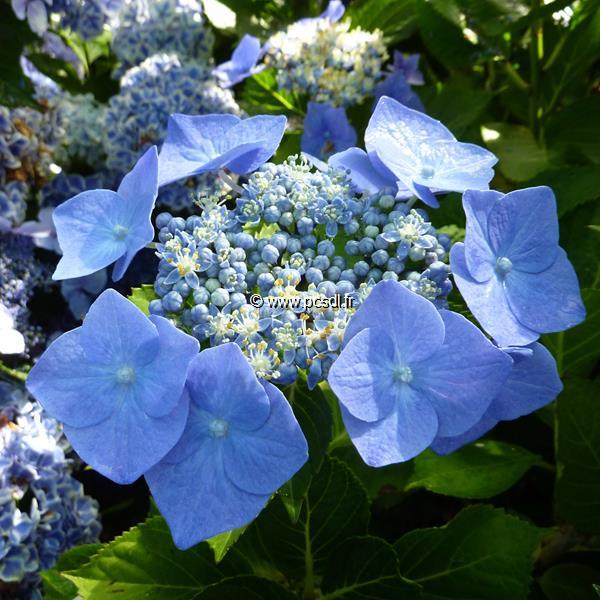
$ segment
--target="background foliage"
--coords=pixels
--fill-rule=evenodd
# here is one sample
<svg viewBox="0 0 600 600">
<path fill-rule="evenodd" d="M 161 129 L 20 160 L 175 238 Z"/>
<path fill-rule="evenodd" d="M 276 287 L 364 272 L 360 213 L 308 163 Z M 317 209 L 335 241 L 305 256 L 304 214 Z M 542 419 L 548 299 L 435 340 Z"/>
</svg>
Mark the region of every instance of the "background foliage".
<svg viewBox="0 0 600 600">
<path fill-rule="evenodd" d="M 562 244 L 578 272 L 589 317 L 580 327 L 541 339 L 555 357 L 566 388 L 555 403 L 528 417 L 500 425 L 483 439 L 443 458 L 428 451 L 408 463 L 373 470 L 364 465 L 345 436 L 335 400 L 325 386 L 311 393 L 299 382 L 287 394 L 310 445 L 310 462 L 280 491 L 251 526 L 224 534 L 183 553 L 174 547 L 164 520 L 151 509 L 148 519 L 104 544 L 75 547 L 43 576 L 47 599 L 103 598 L 201 599 L 245 597 L 249 599 L 328 598 L 526 599 L 592 599 L 600 594 L 600 261 L 600 1 L 571 2 L 563 0 L 351 0 L 346 17 L 364 29 L 382 28 L 389 47 L 420 54 L 426 85 L 417 90 L 429 114 L 443 121 L 461 140 L 484 144 L 501 158 L 491 187 L 504 191 L 541 184 L 552 185 L 558 199 Z M 227 59 L 237 39 L 247 31 L 264 37 L 298 18 L 321 12 L 321 2 L 277 2 L 273 0 L 212 0 L 205 9 L 217 29 L 217 58 Z M 82 83 L 62 62 L 31 55 L 33 63 L 68 89 L 93 92 L 100 100 L 111 94 L 110 57 L 102 38 L 89 43 L 69 38 L 68 43 L 84 61 L 86 76 Z M 17 65 L 21 51 L 32 39 L 27 26 L 13 18 L 8 4 L 0 4 L 0 102 L 9 105 L 28 104 L 31 92 Z M 306 112 L 305 100 L 278 89 L 273 71 L 265 70 L 242 83 L 238 96 L 248 113 L 283 113 L 296 120 Z M 431 218 L 459 240 L 465 223 L 458 195 L 450 195 Z M 119 533 L 119 510 L 131 511 L 131 499 L 145 495 L 139 487 L 122 492 L 124 504 L 113 503 L 104 518 L 108 535 Z M 348 111 L 361 136 L 370 114 L 369 104 Z M 288 132 L 277 157 L 282 158 L 299 149 L 299 134 Z M 235 13 L 235 27 L 223 26 L 223 4 Z M 133 299 L 143 309 L 149 297 L 141 288 Z"/>
</svg>

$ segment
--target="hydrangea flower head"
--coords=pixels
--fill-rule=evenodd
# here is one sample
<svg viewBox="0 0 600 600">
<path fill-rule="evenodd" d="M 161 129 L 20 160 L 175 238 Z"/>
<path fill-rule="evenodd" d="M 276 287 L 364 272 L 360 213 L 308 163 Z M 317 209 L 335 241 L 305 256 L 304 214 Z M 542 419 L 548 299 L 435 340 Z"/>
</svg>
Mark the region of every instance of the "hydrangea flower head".
<svg viewBox="0 0 600 600">
<path fill-rule="evenodd" d="M 451 436 L 463 433 L 479 421 L 500 389 L 510 371 L 511 359 L 490 343 L 476 327 L 459 314 L 444 310 L 438 312 L 430 302 L 393 280 L 378 283 L 351 320 L 346 331 L 343 350 L 331 368 L 328 380 L 341 405 L 343 419 L 351 439 L 366 463 L 372 466 L 381 466 L 410 459 L 428 447 L 437 436 Z"/>
<path fill-rule="evenodd" d="M 513 359 L 513 365 L 506 381 L 480 421 L 470 429 L 459 436 L 451 437 L 438 437 L 430 447 L 439 454 L 449 454 L 460 447 L 477 439 L 494 427 L 501 420 L 513 420 L 519 417 L 536 411 L 554 400 L 562 390 L 563 386 L 557 371 L 556 363 L 550 352 L 537 341 L 526 347 L 511 347 L 502 349 Z"/>
<path fill-rule="evenodd" d="M 564 330 L 581 322 L 585 315 L 576 274 L 564 251 L 558 244 L 559 237 L 556 204 L 552 190 L 547 187 L 534 187 L 503 194 L 494 191 L 480 192 L 470 190 L 463 195 L 463 205 L 467 218 L 465 242 L 454 246 L 451 253 L 451 263 L 455 281 L 469 308 L 485 330 L 502 346 L 525 345 L 537 340 L 540 334 Z"/>
<path fill-rule="evenodd" d="M 258 116 L 242 119 L 233 115 L 217 114 L 194 116 L 175 114 L 169 118 L 167 135 L 159 156 L 159 185 L 164 185 L 183 178 L 206 172 L 227 168 L 237 174 L 244 174 L 255 170 L 274 154 L 281 141 L 286 125 L 286 118 L 282 116 Z"/>
<path fill-rule="evenodd" d="M 365 145 L 369 154 L 376 155 L 404 186 L 428 205 L 434 207 L 440 206 L 432 192 L 449 191 L 463 192 L 467 189 L 487 190 L 494 173 L 492 167 L 498 160 L 492 153 L 476 145 L 458 142 L 452 133 L 440 122 L 420 112 L 407 107 L 390 97 L 382 96 L 370 120 L 365 133 Z"/>
<path fill-rule="evenodd" d="M 188 364 L 199 350 L 196 340 L 177 329 L 165 318 L 154 316 L 147 318 L 130 302 L 110 288 L 102 293 L 91 307 L 82 326 L 62 335 L 50 345 L 29 374 L 26 386 L 51 415 L 64 423 L 65 432 L 72 446 L 85 461 L 101 473 L 118 483 L 131 483 L 156 463 L 174 446 L 183 431 L 188 411 L 188 401 L 182 395 Z"/>
<path fill-rule="evenodd" d="M 343 151 L 356 144 L 356 132 L 348 120 L 344 108 L 337 108 L 327 104 L 309 102 L 304 123 L 304 128 L 301 140 L 301 147 L 302 151 L 321 159 L 326 159 L 334 153 Z"/>
<path fill-rule="evenodd" d="M 46 31 L 48 26 L 48 17 L 46 5 L 51 5 L 53 0 L 11 0 L 11 4 L 14 12 L 18 19 L 23 20 L 27 19 L 31 30 L 40 35 Z"/>
<path fill-rule="evenodd" d="M 65 202 L 55 209 L 53 217 L 59 242 L 63 255 L 52 278 L 58 280 L 84 276 L 95 272 L 117 261 L 112 276 L 115 281 L 121 278 L 137 252 L 153 239 L 154 232 L 150 217 L 153 209 L 157 194 L 158 161 L 156 148 L 154 145 L 141 157 L 132 170 L 123 179 L 116 192 L 102 189 L 85 191 Z"/>
<path fill-rule="evenodd" d="M 190 399 L 190 415 L 181 439 L 169 454 L 145 475 L 150 489 L 171 530 L 175 544 L 184 549 L 217 534 L 244 525 L 257 515 L 273 493 L 291 477 L 307 460 L 307 443 L 287 401 L 281 392 L 272 384 L 258 380 L 239 347 L 232 342 L 204 351 L 192 361 L 186 386 Z"/>
<path fill-rule="evenodd" d="M 257 66 L 257 62 L 262 57 L 263 53 L 260 42 L 256 37 L 246 34 L 242 38 L 232 54 L 231 59 L 217 66 L 212 72 L 223 87 L 228 88 L 233 86 L 248 77 L 264 69 L 264 65 Z"/>
</svg>

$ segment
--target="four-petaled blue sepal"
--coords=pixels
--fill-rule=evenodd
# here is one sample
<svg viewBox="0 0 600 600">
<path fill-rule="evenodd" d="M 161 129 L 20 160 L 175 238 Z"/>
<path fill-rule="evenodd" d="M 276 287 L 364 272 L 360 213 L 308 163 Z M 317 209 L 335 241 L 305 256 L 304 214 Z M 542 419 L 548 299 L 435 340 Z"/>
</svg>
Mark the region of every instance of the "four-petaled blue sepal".
<svg viewBox="0 0 600 600">
<path fill-rule="evenodd" d="M 431 302 L 393 281 L 379 282 L 350 321 L 344 340 L 344 348 L 330 369 L 328 381 L 340 402 L 343 419 L 351 439 L 365 462 L 374 467 L 408 460 L 426 449 L 438 435 L 447 437 L 460 435 L 475 425 L 482 417 L 506 380 L 512 364 L 512 359 L 488 341 L 481 331 L 459 314 L 445 310 L 438 312 Z"/>
<path fill-rule="evenodd" d="M 309 101 L 304 122 L 304 129 L 301 139 L 301 147 L 302 151 L 321 159 L 326 159 L 333 154 L 347 149 L 356 144 L 357 136 L 355 130 L 349 122 L 344 108 Z"/>
<path fill-rule="evenodd" d="M 146 246 L 155 237 L 151 217 L 157 195 L 158 161 L 156 146 L 152 146 L 144 154 L 129 173 L 123 178 L 117 192 L 103 189 L 84 191 L 60 205 L 54 210 L 53 217 L 59 244 L 63 254 L 53 275 L 53 279 L 61 280 L 85 276 L 95 272 L 115 262 L 112 274 L 113 281 L 120 280 L 137 252 Z"/>
<path fill-rule="evenodd" d="M 169 118 L 166 138 L 159 156 L 159 186 L 198 174 L 227 168 L 237 174 L 245 174 L 255 170 L 270 158 L 278 148 L 284 133 L 287 121 L 285 116 L 271 116 L 261 115 L 244 119 L 229 114 L 192 116 L 173 113 Z"/>
<path fill-rule="evenodd" d="M 554 358 L 544 346 L 536 342 L 524 348 L 509 347 L 503 349 L 513 360 L 513 365 L 509 375 L 500 392 L 479 422 L 463 434 L 453 437 L 437 437 L 431 447 L 437 454 L 446 455 L 479 438 L 493 428 L 501 420 L 513 420 L 521 416 L 532 413 L 553 401 L 563 389 Z"/>
<path fill-rule="evenodd" d="M 487 190 L 494 173 L 492 168 L 497 161 L 496 155 L 474 144 L 458 142 L 452 133 L 439 121 L 420 112 L 407 107 L 387 96 L 382 96 L 370 120 L 365 133 L 365 145 L 368 153 L 377 156 L 402 184 L 429 206 L 438 207 L 439 203 L 433 193 L 453 191 L 462 192 L 468 189 Z"/>
<path fill-rule="evenodd" d="M 465 243 L 455 244 L 451 252 L 451 266 L 456 284 L 471 311 L 485 330 L 502 346 L 525 345 L 537 340 L 540 334 L 561 331 L 578 324 L 585 318 L 585 308 L 582 302 L 576 274 L 564 251 L 558 244 L 559 237 L 556 204 L 552 190 L 547 187 L 534 187 L 503 194 L 493 191 L 486 192 L 468 191 L 463 195 L 463 205 L 467 218 Z"/>
<path fill-rule="evenodd" d="M 257 380 L 252 368 L 236 344 L 228 343 L 204 351 L 191 363 L 186 390 L 190 400 L 190 414 L 180 441 L 166 457 L 146 474 L 146 479 L 157 504 L 170 527 L 175 544 L 183 550 L 215 535 L 245 525 L 258 515 L 272 494 L 292 476 L 307 460 L 307 443 L 286 399 L 275 385 Z"/>
<path fill-rule="evenodd" d="M 264 69 L 265 65 L 257 65 L 257 63 L 262 57 L 265 49 L 261 47 L 260 41 L 256 37 L 246 34 L 242 38 L 232 54 L 231 59 L 217 66 L 212 72 L 223 88 L 227 88 L 231 87 L 250 76 Z"/>
<path fill-rule="evenodd" d="M 82 326 L 62 335 L 51 344 L 32 369 L 27 380 L 27 388 L 51 416 L 64 423 L 65 434 L 75 450 L 90 466 L 115 482 L 124 484 L 133 482 L 164 457 L 181 437 L 188 415 L 188 399 L 183 394 L 188 365 L 199 351 L 198 342 L 172 325 L 169 320 L 156 316 L 147 317 L 129 301 L 111 288 L 102 293 L 90 308 Z"/>
</svg>

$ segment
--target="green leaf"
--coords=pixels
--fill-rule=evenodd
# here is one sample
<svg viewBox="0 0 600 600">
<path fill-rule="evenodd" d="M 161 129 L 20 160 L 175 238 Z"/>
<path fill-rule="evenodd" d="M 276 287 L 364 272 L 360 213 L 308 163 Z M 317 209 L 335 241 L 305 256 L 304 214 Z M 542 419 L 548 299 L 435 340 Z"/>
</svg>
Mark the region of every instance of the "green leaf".
<svg viewBox="0 0 600 600">
<path fill-rule="evenodd" d="M 297 597 L 276 582 L 250 575 L 242 575 L 224 579 L 221 581 L 208 587 L 195 598 L 195 600 L 223 600 L 237 598 L 242 598 L 245 600 L 293 600 Z"/>
<path fill-rule="evenodd" d="M 573 155 L 578 153 L 595 163 L 600 165 L 600 139 L 597 133 L 600 129 L 600 103 L 597 98 L 584 98 L 570 105 L 553 116 L 548 122 L 545 129 L 547 144 L 563 154 L 567 160 L 573 162 Z"/>
<path fill-rule="evenodd" d="M 358 0 L 351 2 L 344 18 L 350 19 L 353 27 L 360 27 L 366 31 L 373 31 L 377 29 L 382 31 L 387 44 L 393 44 L 409 37 L 416 28 L 417 22 L 415 11 L 415 0 Z"/>
<path fill-rule="evenodd" d="M 499 162 L 497 167 L 507 178 L 515 182 L 526 181 L 549 167 L 549 158 L 546 150 L 538 145 L 530 129 L 523 126 L 504 123 L 487 123 L 481 127 L 483 140 L 488 148 L 499 157 Z"/>
<path fill-rule="evenodd" d="M 77 586 L 78 593 L 86 600 L 105 600 L 117 598 L 121 600 L 137 600 L 142 597 L 151 600 L 183 600 L 195 598 L 208 586 L 228 577 L 243 574 L 248 571 L 247 564 L 236 555 L 229 554 L 218 566 L 214 564 L 212 553 L 207 544 L 201 544 L 186 551 L 178 550 L 174 545 L 167 525 L 162 517 L 153 517 L 133 528 L 104 547 L 83 566 L 75 570 L 67 571 L 62 574 Z"/>
<path fill-rule="evenodd" d="M 596 166 L 591 165 L 583 166 L 569 166 L 565 165 L 559 169 L 545 170 L 526 182 L 523 187 L 530 187 L 544 185 L 551 187 L 556 195 L 558 214 L 560 218 L 580 205 L 600 198 L 600 169 Z"/>
<path fill-rule="evenodd" d="M 420 598 L 420 587 L 400 576 L 397 557 L 393 546 L 378 537 L 365 536 L 350 538 L 341 544 L 327 564 L 321 587 L 323 594 L 323 600 L 332 600 L 337 597 L 346 600 L 363 600 L 367 597 L 382 600 Z"/>
<path fill-rule="evenodd" d="M 474 56 L 478 48 L 466 40 L 461 29 L 455 21 L 453 13 L 455 8 L 451 2 L 444 3 L 436 2 L 435 4 L 426 0 L 415 0 L 419 27 L 424 44 L 431 54 L 448 70 L 463 69 L 468 65 L 472 64 Z"/>
<path fill-rule="evenodd" d="M 556 455 L 557 462 L 556 503 L 558 515 L 582 531 L 600 531 L 600 402 L 600 382 L 585 380 L 568 380 L 565 384 L 565 389 L 557 400 Z"/>
<path fill-rule="evenodd" d="M 369 516 L 369 508 L 365 491 L 358 480 L 344 464 L 335 459 L 325 458 L 320 470 L 312 479 L 300 517 L 296 523 L 291 522 L 284 506 L 279 498 L 275 498 L 249 527 L 235 547 L 249 560 L 258 574 L 274 567 L 289 576 L 295 577 L 304 576 L 309 565 L 312 572 L 319 572 L 329 557 L 343 540 L 350 536 L 365 534 Z"/>
<path fill-rule="evenodd" d="M 44 597 L 48 600 L 73 600 L 77 595 L 77 587 L 70 581 L 63 576 L 60 572 L 77 569 L 87 563 L 91 558 L 95 554 L 102 548 L 102 544 L 84 544 L 86 545 L 77 546 L 63 553 L 53 568 L 45 571 L 41 573 L 44 590 Z"/>
<path fill-rule="evenodd" d="M 413 472 L 413 461 L 408 461 L 401 463 L 376 468 L 368 466 L 362 459 L 353 445 L 346 445 L 335 449 L 331 455 L 343 461 L 349 467 L 362 483 L 366 490 L 370 500 L 374 499 L 383 493 L 396 492 L 400 493 L 406 486 Z"/>
<path fill-rule="evenodd" d="M 600 359 L 600 289 L 582 289 L 582 297 L 587 312 L 586 319 L 579 325 L 566 331 L 544 336 L 542 340 L 551 351 L 557 362 L 557 367 L 560 375 L 575 375 L 584 376 L 590 374 Z"/>
<path fill-rule="evenodd" d="M 149 313 L 148 307 L 150 302 L 158 297 L 152 284 L 142 284 L 141 288 L 133 288 L 131 293 L 128 297 L 129 300 L 141 310 L 144 314 L 148 315 Z"/>
<path fill-rule="evenodd" d="M 505 443 L 489 440 L 481 440 L 464 447 L 446 456 L 439 456 L 429 449 L 414 459 L 414 471 L 405 489 L 424 488 L 436 493 L 463 498 L 477 499 L 495 496 L 513 486 L 525 473 L 529 468 L 542 462 L 540 457 L 520 447 Z"/>
<path fill-rule="evenodd" d="M 498 37 L 505 33 L 507 28 L 518 18 L 526 15 L 528 11 L 528 3 L 517 0 L 456 0 L 457 4 L 464 12 L 470 27 L 488 37 Z"/>
<path fill-rule="evenodd" d="M 304 116 L 304 111 L 300 97 L 285 90 L 280 90 L 277 83 L 276 72 L 274 69 L 266 69 L 248 78 L 245 82 L 240 98 L 240 102 L 250 114 L 283 114 Z"/>
<path fill-rule="evenodd" d="M 207 540 L 206 541 L 213 551 L 216 563 L 219 563 L 225 556 L 229 550 L 237 541 L 244 532 L 247 526 L 245 526 L 222 533 Z"/>
<path fill-rule="evenodd" d="M 547 570 L 539 580 L 539 584 L 548 600 L 593 600 L 597 597 L 594 591 L 593 584 L 600 579 L 600 571 L 584 565 L 576 564 L 559 564 Z"/>
<path fill-rule="evenodd" d="M 328 402 L 320 388 L 317 387 L 311 391 L 306 387 L 306 383 L 299 379 L 294 385 L 290 386 L 286 395 L 308 442 L 309 448 L 309 461 L 280 489 L 280 497 L 287 510 L 291 520 L 296 522 L 300 515 L 304 497 L 313 476 L 320 468 L 332 435 L 332 417 Z"/>
<path fill-rule="evenodd" d="M 545 531 L 502 510 L 485 505 L 467 507 L 444 527 L 415 530 L 404 535 L 395 545 L 399 560 L 400 572 L 406 577 L 422 585 L 424 590 L 424 598 L 431 600 L 453 599 L 460 600 L 482 598 L 489 600 L 526 600 L 529 591 L 534 553 Z"/>
</svg>

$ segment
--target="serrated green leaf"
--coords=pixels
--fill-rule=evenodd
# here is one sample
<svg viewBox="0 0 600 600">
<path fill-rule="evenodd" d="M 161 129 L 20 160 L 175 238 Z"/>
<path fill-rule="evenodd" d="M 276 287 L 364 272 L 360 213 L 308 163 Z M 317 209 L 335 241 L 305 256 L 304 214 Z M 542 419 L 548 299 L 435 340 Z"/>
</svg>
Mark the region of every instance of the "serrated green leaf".
<svg viewBox="0 0 600 600">
<path fill-rule="evenodd" d="M 141 288 L 133 288 L 131 293 L 127 298 L 140 309 L 144 314 L 148 315 L 149 313 L 148 307 L 150 302 L 158 297 L 154 289 L 153 285 L 147 284 L 142 284 Z"/>
<path fill-rule="evenodd" d="M 515 182 L 521 182 L 529 180 L 549 166 L 549 156 L 546 150 L 538 145 L 530 129 L 523 126 L 504 123 L 487 123 L 482 126 L 482 136 L 487 148 L 497 155 L 499 159 L 497 167 L 507 178 Z"/>
<path fill-rule="evenodd" d="M 420 597 L 420 587 L 402 577 L 398 569 L 398 560 L 394 548 L 382 539 L 370 536 L 351 538 L 343 542 L 337 549 L 334 556 L 327 562 L 322 582 L 323 600 L 332 600 L 336 598 L 342 598 L 346 600 L 363 600 L 367 598 L 382 600 L 395 600 L 399 598 L 406 600 Z"/>
<path fill-rule="evenodd" d="M 77 595 L 77 587 L 70 581 L 63 576 L 61 572 L 77 569 L 85 564 L 102 548 L 102 544 L 85 544 L 73 548 L 62 553 L 54 567 L 41 573 L 44 590 L 44 597 L 48 600 L 73 600 Z"/>
<path fill-rule="evenodd" d="M 213 551 L 216 563 L 219 563 L 225 556 L 228 551 L 236 542 L 245 531 L 246 527 L 244 526 L 218 535 L 208 539 L 206 541 Z"/>
<path fill-rule="evenodd" d="M 560 376 L 585 376 L 593 370 L 600 359 L 600 289 L 583 289 L 581 293 L 586 309 L 586 319 L 579 325 L 566 331 L 544 336 L 542 340 L 552 353 L 557 361 L 557 366 Z"/>
<path fill-rule="evenodd" d="M 402 575 L 421 585 L 424 590 L 424 598 L 428 600 L 460 600 L 482 598 L 489 600 L 527 600 L 529 591 L 534 553 L 546 531 L 499 509 L 484 505 L 467 507 L 444 527 L 415 530 L 404 535 L 394 546 L 398 554 L 400 571 Z"/>
<path fill-rule="evenodd" d="M 541 587 L 548 600 L 594 600 L 596 596 L 592 585 L 600 579 L 600 571 L 584 565 L 576 564 L 559 564 L 547 570 L 538 580 Z"/>
<path fill-rule="evenodd" d="M 313 391 L 308 390 L 305 382 L 299 379 L 294 385 L 289 388 L 286 394 L 309 445 L 309 461 L 280 489 L 280 497 L 287 510 L 291 520 L 296 522 L 300 515 L 304 497 L 314 474 L 318 472 L 328 448 L 332 433 L 332 417 L 328 402 L 320 388 L 316 387 Z"/>
<path fill-rule="evenodd" d="M 542 463 L 541 458 L 520 447 L 505 443 L 489 440 L 481 440 L 464 447 L 446 456 L 439 456 L 429 449 L 414 459 L 414 471 L 405 489 L 424 488 L 436 493 L 463 498 L 476 499 L 492 497 L 510 488 L 533 466 Z"/>
<path fill-rule="evenodd" d="M 266 579 L 250 575 L 241 575 L 243 576 L 230 577 L 208 587 L 196 597 L 196 600 L 222 600 L 240 598 L 247 600 L 293 600 L 297 597 L 277 583 Z"/>
<path fill-rule="evenodd" d="M 162 517 L 153 517 L 135 527 L 105 546 L 82 567 L 62 574 L 77 586 L 78 593 L 86 600 L 108 600 L 117 597 L 123 600 L 137 600 L 142 597 L 151 600 L 185 600 L 195 598 L 208 586 L 216 583 L 227 577 L 248 573 L 248 564 L 237 555 L 229 554 L 218 566 L 214 562 L 212 552 L 207 544 L 201 544 L 185 551 L 178 550 L 174 545 L 167 525 Z"/>
<path fill-rule="evenodd" d="M 298 522 L 290 522 L 288 514 L 280 498 L 276 497 L 248 528 L 235 547 L 249 560 L 257 573 L 274 568 L 291 577 L 304 576 L 308 563 L 315 574 L 320 572 L 331 554 L 335 552 L 340 542 L 350 536 L 365 534 L 369 516 L 369 508 L 365 490 L 350 470 L 337 459 L 325 458 L 320 470 L 312 479 Z"/>
<path fill-rule="evenodd" d="M 351 3 L 345 15 L 351 22 L 353 28 L 360 27 L 366 31 L 373 31 L 377 28 L 383 32 L 386 43 L 392 44 L 407 38 L 413 33 L 417 25 L 415 10 L 415 0 L 356 0 Z"/>
<path fill-rule="evenodd" d="M 582 531 L 600 532 L 600 381 L 576 380 L 566 380 L 564 392 L 558 397 L 556 413 L 556 456 L 557 462 L 556 503 L 558 515 Z"/>
</svg>

